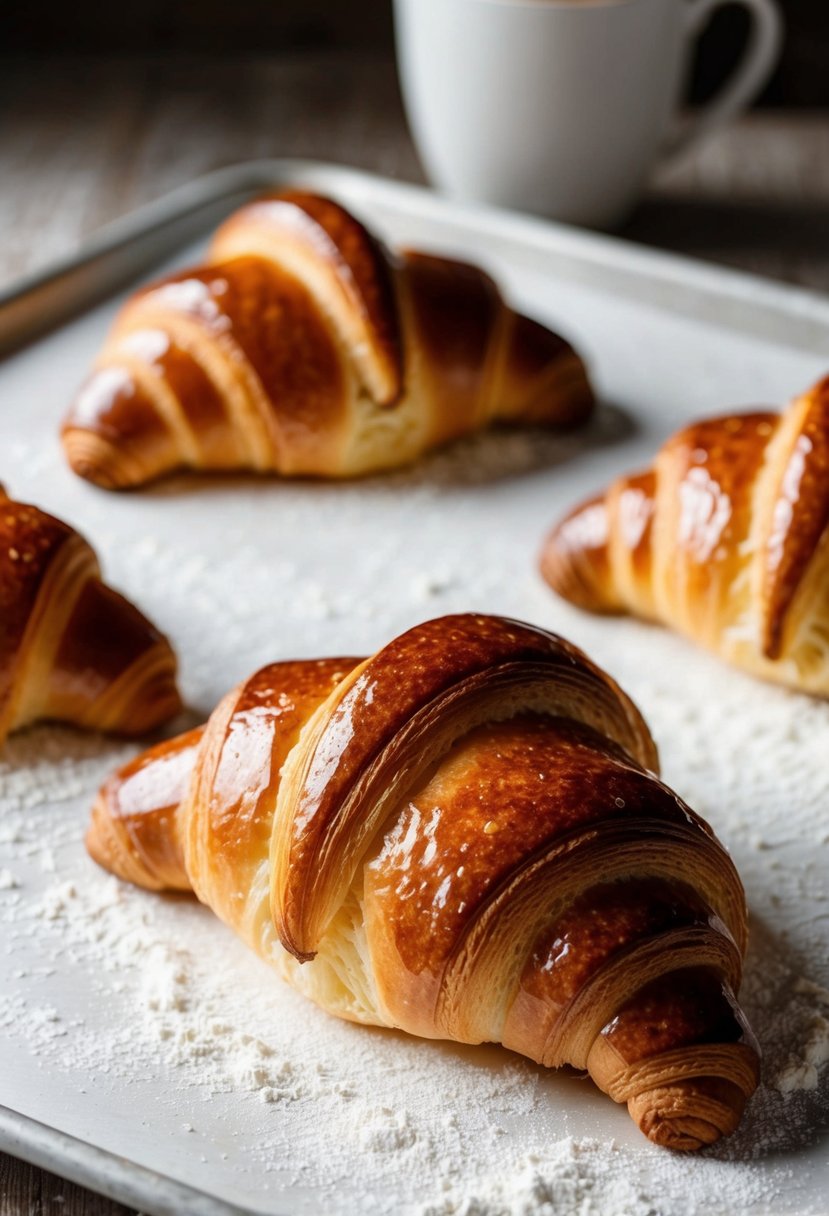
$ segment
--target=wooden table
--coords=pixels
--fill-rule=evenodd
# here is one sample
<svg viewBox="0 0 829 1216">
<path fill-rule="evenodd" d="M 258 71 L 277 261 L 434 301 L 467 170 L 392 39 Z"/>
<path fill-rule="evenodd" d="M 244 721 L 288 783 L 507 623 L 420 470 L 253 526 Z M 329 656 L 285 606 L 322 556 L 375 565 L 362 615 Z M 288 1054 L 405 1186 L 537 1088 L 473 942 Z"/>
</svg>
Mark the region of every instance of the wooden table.
<svg viewBox="0 0 829 1216">
<path fill-rule="evenodd" d="M 0 284 L 71 249 L 99 225 L 210 169 L 252 158 L 285 155 L 340 161 L 398 178 L 422 182 L 423 174 L 405 125 L 393 64 L 386 58 L 334 55 L 280 59 L 201 59 L 51 60 L 5 64 L 0 75 Z M 712 139 L 679 165 L 658 172 L 639 210 L 621 233 L 630 239 L 829 291 L 829 114 L 754 114 Z M 0 1216 L 115 1216 L 128 1210 L 0 1153 Z"/>
</svg>

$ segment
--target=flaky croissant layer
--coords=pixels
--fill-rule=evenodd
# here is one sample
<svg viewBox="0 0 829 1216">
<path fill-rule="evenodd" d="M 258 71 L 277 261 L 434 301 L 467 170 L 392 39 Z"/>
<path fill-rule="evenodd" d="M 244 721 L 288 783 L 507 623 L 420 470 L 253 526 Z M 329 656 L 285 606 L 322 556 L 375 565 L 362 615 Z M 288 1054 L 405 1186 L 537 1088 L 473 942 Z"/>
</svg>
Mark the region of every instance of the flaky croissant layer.
<svg viewBox="0 0 829 1216">
<path fill-rule="evenodd" d="M 593 395 L 581 359 L 561 337 L 507 307 L 491 279 L 476 267 L 410 250 L 393 257 L 345 208 L 317 195 L 292 191 L 253 201 L 230 218 L 215 235 L 205 265 L 175 275 L 139 292 L 123 309 L 88 381 L 80 391 L 63 426 L 63 445 L 73 470 L 107 489 L 137 486 L 178 468 L 213 470 L 246 469 L 290 475 L 350 477 L 407 463 L 429 449 L 498 421 L 565 427 L 587 420 Z"/>
<path fill-rule="evenodd" d="M 625 694 L 578 650 L 554 635 L 503 618 L 468 615 L 429 621 L 400 636 L 369 659 L 280 662 L 264 668 L 226 696 L 204 728 L 153 748 L 110 777 L 95 803 L 87 844 L 93 857 L 114 873 L 150 889 L 192 890 L 295 987 L 339 1017 L 467 1043 L 498 1042 L 552 1068 L 566 1063 L 588 1072 L 660 1144 L 692 1150 L 733 1131 L 757 1082 L 758 1050 L 736 1000 L 746 939 L 746 901 L 735 868 L 707 825 L 654 775 L 658 758 L 645 722 Z"/>
<path fill-rule="evenodd" d="M 829 376 L 791 404 L 785 413 L 756 412 L 709 419 L 684 428 L 664 444 L 650 470 L 616 480 L 605 494 L 577 507 L 551 533 L 542 552 L 541 571 L 554 590 L 579 606 L 596 612 L 627 612 L 672 626 L 716 654 L 753 674 L 820 696 L 829 696 Z"/>
<path fill-rule="evenodd" d="M 38 509 L 9 499 L 0 486 L 0 745 L 10 732 L 43 719 L 58 720 L 93 729 L 129 735 L 144 734 L 174 716 L 182 708 L 176 685 L 176 659 L 168 642 L 135 607 L 102 581 L 97 559 L 90 545 L 70 526 Z"/>
</svg>

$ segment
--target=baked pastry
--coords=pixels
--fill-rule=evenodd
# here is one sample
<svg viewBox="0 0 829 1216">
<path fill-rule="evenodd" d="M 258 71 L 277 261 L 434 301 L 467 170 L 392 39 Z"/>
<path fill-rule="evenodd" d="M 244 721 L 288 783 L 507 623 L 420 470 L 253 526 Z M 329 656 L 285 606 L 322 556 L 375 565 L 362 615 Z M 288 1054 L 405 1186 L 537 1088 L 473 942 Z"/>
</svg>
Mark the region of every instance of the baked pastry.
<svg viewBox="0 0 829 1216">
<path fill-rule="evenodd" d="M 650 470 L 616 480 L 605 494 L 576 507 L 551 533 L 542 552 L 541 569 L 546 580 L 557 593 L 586 610 L 609 613 L 627 612 L 666 624 L 748 672 L 816 695 L 829 694 L 829 377 L 795 400 L 784 413 L 762 412 L 729 415 L 692 424 L 675 434 L 660 450 Z"/>
<path fill-rule="evenodd" d="M 35 507 L 10 500 L 0 486 L 0 745 L 10 732 L 43 719 L 58 720 L 97 730 L 127 735 L 142 735 L 174 716 L 182 708 L 176 684 L 176 659 L 169 643 L 134 606 L 102 581 L 97 559 L 90 545 L 71 527 Z"/>
<path fill-rule="evenodd" d="M 567 428 L 588 418 L 594 401 L 583 363 L 567 342 L 541 325 L 510 310 L 492 280 L 475 266 L 407 250 L 394 258 L 348 211 L 325 197 L 292 191 L 252 201 L 231 217 L 214 236 L 205 265 L 176 274 L 137 293 L 124 307 L 91 375 L 79 393 L 63 426 L 63 445 L 76 473 L 108 489 L 137 486 L 178 468 L 272 472 L 288 475 L 349 477 L 403 465 L 429 449 L 497 421 Z"/>
<path fill-rule="evenodd" d="M 707 825 L 653 774 L 658 758 L 646 724 L 624 692 L 576 648 L 551 634 L 500 617 L 449 616 L 417 626 L 365 661 L 352 658 L 277 663 L 262 669 L 223 699 L 205 727 L 150 750 L 110 777 L 96 800 L 86 844 L 92 856 L 113 873 L 149 889 L 192 890 L 296 988 L 338 1017 L 466 1043 L 495 1041 L 548 1066 L 573 1064 L 628 1110 L 648 1137 L 673 1148 L 695 1149 L 733 1131 L 757 1082 L 758 1052 L 736 1000 L 746 939 L 745 898 L 734 865 Z"/>
</svg>

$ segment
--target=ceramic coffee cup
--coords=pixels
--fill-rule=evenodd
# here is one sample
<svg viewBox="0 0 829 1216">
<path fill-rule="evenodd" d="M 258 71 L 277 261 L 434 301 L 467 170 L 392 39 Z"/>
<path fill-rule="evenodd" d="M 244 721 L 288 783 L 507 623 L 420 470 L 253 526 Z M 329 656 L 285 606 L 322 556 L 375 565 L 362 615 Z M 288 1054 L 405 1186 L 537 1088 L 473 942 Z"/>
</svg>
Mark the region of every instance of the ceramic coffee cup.
<svg viewBox="0 0 829 1216">
<path fill-rule="evenodd" d="M 568 222 L 603 227 L 618 223 L 633 205 L 651 168 L 659 159 L 676 154 L 736 115 L 754 100 L 776 63 L 782 40 L 782 21 L 775 0 L 394 0 L 399 70 L 410 122 L 426 171 L 435 185 L 453 198 L 480 201 L 533 212 Z M 695 41 L 715 9 L 728 2 L 739 2 L 752 16 L 750 39 L 741 60 L 717 97 L 680 129 L 677 114 Z"/>
</svg>

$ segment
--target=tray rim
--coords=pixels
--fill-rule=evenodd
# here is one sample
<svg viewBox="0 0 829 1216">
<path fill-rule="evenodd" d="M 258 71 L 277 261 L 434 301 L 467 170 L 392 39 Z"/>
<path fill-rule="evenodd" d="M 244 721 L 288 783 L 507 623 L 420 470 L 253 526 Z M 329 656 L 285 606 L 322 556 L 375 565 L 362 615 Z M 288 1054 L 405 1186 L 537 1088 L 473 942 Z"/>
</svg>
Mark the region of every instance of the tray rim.
<svg viewBox="0 0 829 1216">
<path fill-rule="evenodd" d="M 715 322 L 780 341 L 777 325 L 788 329 L 783 342 L 800 349 L 825 351 L 829 365 L 829 294 L 694 258 L 644 246 L 615 235 L 586 230 L 516 212 L 445 198 L 426 186 L 400 181 L 340 164 L 300 158 L 273 158 L 242 162 L 209 172 L 106 224 L 81 243 L 77 250 L 21 277 L 0 291 L 0 359 L 96 304 L 156 265 L 209 224 L 213 214 L 225 214 L 261 191 L 295 182 L 334 193 L 359 186 L 370 193 L 382 193 L 417 208 L 421 215 L 438 223 L 449 218 L 471 232 L 486 232 L 505 241 L 536 248 L 580 264 L 629 287 L 643 282 L 669 311 L 686 312 L 689 294 L 728 303 L 738 311 Z"/>
<path fill-rule="evenodd" d="M 0 1150 L 118 1202 L 130 1205 L 157 1216 L 179 1216 L 185 1212 L 190 1216 L 263 1216 L 261 1210 L 232 1204 L 86 1141 L 59 1130 L 0 1104 Z"/>
<path fill-rule="evenodd" d="M 261 191 L 295 182 L 334 193 L 358 187 L 413 205 L 420 215 L 437 223 L 448 219 L 474 233 L 485 233 L 573 260 L 621 282 L 644 284 L 667 297 L 661 301 L 669 311 L 688 312 L 678 305 L 681 292 L 731 304 L 757 325 L 774 333 L 777 323 L 789 329 L 782 342 L 800 349 L 825 351 L 829 367 L 829 295 L 708 262 L 639 245 L 617 236 L 588 231 L 501 209 L 447 200 L 425 186 L 395 180 L 341 164 L 296 158 L 272 158 L 238 163 L 203 175 L 99 228 L 74 251 L 18 279 L 0 291 L 0 360 L 68 322 L 76 313 L 89 309 L 152 268 L 217 219 Z M 0 1150 L 94 1191 L 157 1216 L 175 1216 L 183 1210 L 195 1216 L 265 1216 L 264 1210 L 235 1205 L 0 1104 Z M 736 314 L 713 322 L 739 332 Z"/>
</svg>

